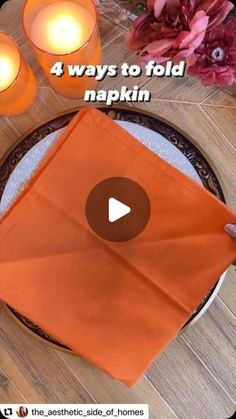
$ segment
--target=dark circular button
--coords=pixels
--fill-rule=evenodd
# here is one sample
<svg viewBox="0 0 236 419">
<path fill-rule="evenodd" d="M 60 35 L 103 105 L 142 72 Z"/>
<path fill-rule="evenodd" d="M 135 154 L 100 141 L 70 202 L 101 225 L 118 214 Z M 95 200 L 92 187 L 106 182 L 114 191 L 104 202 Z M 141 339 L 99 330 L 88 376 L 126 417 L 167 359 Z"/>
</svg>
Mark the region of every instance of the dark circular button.
<svg viewBox="0 0 236 419">
<path fill-rule="evenodd" d="M 129 178 L 121 177 L 112 177 L 104 180 L 96 185 L 89 194 L 86 204 L 86 215 L 88 223 L 93 231 L 102 238 L 109 241 L 118 242 L 128 241 L 134 238 L 142 232 L 146 226 L 149 220 L 151 212 L 151 204 L 146 192 L 139 184 Z"/>
</svg>

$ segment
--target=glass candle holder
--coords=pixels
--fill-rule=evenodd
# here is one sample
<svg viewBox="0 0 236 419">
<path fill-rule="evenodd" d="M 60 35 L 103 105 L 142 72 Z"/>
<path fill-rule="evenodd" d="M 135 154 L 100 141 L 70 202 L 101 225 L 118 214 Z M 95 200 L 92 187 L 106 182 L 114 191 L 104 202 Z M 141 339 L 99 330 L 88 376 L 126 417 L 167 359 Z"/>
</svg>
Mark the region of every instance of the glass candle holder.
<svg viewBox="0 0 236 419">
<path fill-rule="evenodd" d="M 32 71 L 26 63 L 15 43 L 8 35 L 0 31 L 0 115 L 13 116 L 25 112 L 33 103 L 37 93 L 36 81 Z"/>
<path fill-rule="evenodd" d="M 95 89 L 97 83 L 95 79 L 87 76 L 77 77 L 70 77 L 68 71 L 68 65 L 96 65 L 101 64 L 101 49 L 97 11 L 93 0 L 26 0 L 23 11 L 23 24 L 25 32 L 32 45 L 41 66 L 46 76 L 54 89 L 62 95 L 72 98 L 82 98 L 86 89 Z M 51 73 L 51 68 L 58 62 L 64 63 L 64 73 L 60 78 Z"/>
</svg>

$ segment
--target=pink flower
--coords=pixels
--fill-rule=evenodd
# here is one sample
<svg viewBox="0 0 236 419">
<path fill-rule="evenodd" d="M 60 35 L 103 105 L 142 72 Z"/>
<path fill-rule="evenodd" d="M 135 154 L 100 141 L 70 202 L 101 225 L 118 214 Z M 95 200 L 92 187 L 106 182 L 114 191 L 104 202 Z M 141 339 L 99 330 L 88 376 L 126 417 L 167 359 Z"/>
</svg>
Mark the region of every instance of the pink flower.
<svg viewBox="0 0 236 419">
<path fill-rule="evenodd" d="M 195 76 L 199 76 L 204 86 L 205 85 L 216 85 L 220 87 L 226 87 L 236 82 L 236 17 L 229 20 L 225 26 L 222 25 L 207 33 L 207 34 L 202 44 L 196 50 L 194 54 L 194 59 L 195 63 L 188 70 L 189 75 Z"/>
<path fill-rule="evenodd" d="M 148 0 L 148 11 L 142 16 L 136 19 L 134 25 L 127 34 L 126 41 L 128 48 L 137 53 L 143 62 L 151 60 L 161 63 L 171 59 L 175 62 L 182 60 L 186 60 L 188 64 L 194 51 L 200 45 L 204 38 L 207 31 L 219 25 L 233 7 L 233 4 L 227 0 Z"/>
</svg>

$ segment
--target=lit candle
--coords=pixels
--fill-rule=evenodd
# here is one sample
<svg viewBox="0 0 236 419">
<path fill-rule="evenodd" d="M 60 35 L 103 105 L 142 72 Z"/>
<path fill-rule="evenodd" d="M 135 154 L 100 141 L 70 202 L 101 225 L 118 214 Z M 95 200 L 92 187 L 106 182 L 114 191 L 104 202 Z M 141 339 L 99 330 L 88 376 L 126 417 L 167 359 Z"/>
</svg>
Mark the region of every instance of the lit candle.
<svg viewBox="0 0 236 419">
<path fill-rule="evenodd" d="M 9 45 L 7 45 L 0 43 L 0 92 L 1 92 L 6 89 L 13 83 L 17 76 L 19 71 L 20 65 L 20 59 L 18 51 L 14 48 Z"/>
<path fill-rule="evenodd" d="M 25 30 L 34 48 L 39 61 L 45 73 L 55 90 L 64 95 L 74 98 L 82 97 L 86 89 L 91 89 L 95 87 L 96 82 L 92 79 L 85 76 L 81 78 L 70 78 L 67 69 L 68 65 L 96 65 L 101 63 L 101 56 L 100 39 L 97 24 L 97 15 L 93 0 L 56 1 L 50 0 L 35 4 L 34 0 L 27 0 L 24 7 L 23 20 Z M 56 62 L 63 62 L 65 69 L 65 74 L 59 78 L 49 72 Z"/>
<path fill-rule="evenodd" d="M 86 8 L 76 3 L 63 1 L 51 4 L 42 9 L 36 17 L 32 25 L 31 34 L 32 41 L 41 49 L 54 54 L 69 54 L 79 49 L 91 36 L 96 22 L 95 16 L 90 13 Z"/>
<path fill-rule="evenodd" d="M 13 40 L 9 36 L 2 32 L 0 32 L 0 115 L 16 115 L 25 112 L 32 104 L 36 95 L 36 82 L 32 72 L 25 62 Z"/>
</svg>

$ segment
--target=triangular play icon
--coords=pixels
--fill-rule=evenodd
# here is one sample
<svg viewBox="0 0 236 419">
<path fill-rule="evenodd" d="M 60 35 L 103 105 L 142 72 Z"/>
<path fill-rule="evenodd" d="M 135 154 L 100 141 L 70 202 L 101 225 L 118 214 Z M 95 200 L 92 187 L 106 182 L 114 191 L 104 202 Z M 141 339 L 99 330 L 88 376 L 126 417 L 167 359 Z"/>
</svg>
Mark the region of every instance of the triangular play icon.
<svg viewBox="0 0 236 419">
<path fill-rule="evenodd" d="M 113 223 L 114 222 L 125 216 L 131 212 L 131 208 L 114 198 L 110 198 L 109 201 L 109 205 L 108 216 L 109 222 Z"/>
</svg>

